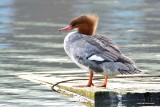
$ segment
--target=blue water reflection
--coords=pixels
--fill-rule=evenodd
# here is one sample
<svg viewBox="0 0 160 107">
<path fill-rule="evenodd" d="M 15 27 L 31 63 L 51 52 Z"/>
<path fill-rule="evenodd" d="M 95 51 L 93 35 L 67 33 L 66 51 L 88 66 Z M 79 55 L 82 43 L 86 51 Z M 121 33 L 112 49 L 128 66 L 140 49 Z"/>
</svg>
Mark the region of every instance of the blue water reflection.
<svg viewBox="0 0 160 107">
<path fill-rule="evenodd" d="M 7 48 L 11 45 L 10 44 L 4 43 L 0 43 L 0 48 Z"/>
<path fill-rule="evenodd" d="M 14 14 L 14 9 L 10 7 L 6 7 L 4 8 L 0 8 L 0 15 L 7 16 L 15 15 Z"/>
<path fill-rule="evenodd" d="M 0 26 L 1 24 L 0 28 L 0 32 L 1 36 L 4 35 L 8 34 L 12 34 L 14 32 L 11 30 L 12 24 L 11 26 L 11 22 L 13 22 L 13 16 L 15 12 L 15 9 L 13 7 L 13 0 L 1 0 L 0 5 Z"/>
<path fill-rule="evenodd" d="M 0 6 L 13 6 L 13 4 L 14 0 L 1 0 L 0 2 Z"/>
</svg>

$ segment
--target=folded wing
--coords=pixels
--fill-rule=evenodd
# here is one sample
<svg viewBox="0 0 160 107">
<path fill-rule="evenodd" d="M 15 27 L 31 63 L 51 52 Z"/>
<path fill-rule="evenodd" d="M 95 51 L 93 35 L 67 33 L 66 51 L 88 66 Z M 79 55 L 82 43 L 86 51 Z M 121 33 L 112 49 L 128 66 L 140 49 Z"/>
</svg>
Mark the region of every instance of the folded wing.
<svg viewBox="0 0 160 107">
<path fill-rule="evenodd" d="M 77 59 L 79 63 L 84 65 L 88 67 L 91 70 L 97 72 L 102 72 L 105 70 L 110 70 L 114 72 L 119 72 L 122 74 L 130 74 L 139 73 L 140 71 L 135 65 L 133 61 L 129 58 L 123 55 L 115 43 L 111 40 L 102 36 L 101 37 L 95 36 L 91 36 L 93 37 L 86 37 L 77 41 L 73 44 L 73 48 L 75 46 L 79 46 L 73 49 L 75 58 Z"/>
</svg>

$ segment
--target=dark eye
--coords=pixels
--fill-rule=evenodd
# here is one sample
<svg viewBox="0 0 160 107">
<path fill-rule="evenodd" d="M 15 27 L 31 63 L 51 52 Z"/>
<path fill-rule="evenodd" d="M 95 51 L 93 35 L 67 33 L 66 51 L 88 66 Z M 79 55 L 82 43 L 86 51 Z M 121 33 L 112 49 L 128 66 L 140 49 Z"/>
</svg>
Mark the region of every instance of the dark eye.
<svg viewBox="0 0 160 107">
<path fill-rule="evenodd" d="M 75 23 L 71 26 L 75 27 L 79 24 L 77 23 Z"/>
</svg>

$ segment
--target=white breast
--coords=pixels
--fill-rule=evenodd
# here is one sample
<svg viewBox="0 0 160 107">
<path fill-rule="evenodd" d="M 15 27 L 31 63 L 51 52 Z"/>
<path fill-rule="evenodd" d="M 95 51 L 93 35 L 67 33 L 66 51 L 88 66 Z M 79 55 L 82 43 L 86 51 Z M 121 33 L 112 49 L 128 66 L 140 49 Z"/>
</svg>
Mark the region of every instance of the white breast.
<svg viewBox="0 0 160 107">
<path fill-rule="evenodd" d="M 78 63 L 78 61 L 74 58 L 72 50 L 73 51 L 72 47 L 73 48 L 72 44 L 77 40 L 83 36 L 83 35 L 78 34 L 80 33 L 75 32 L 71 32 L 65 37 L 64 42 L 64 49 L 68 56 L 81 68 L 87 70 L 89 70 L 88 67 L 87 67 L 83 65 Z"/>
</svg>

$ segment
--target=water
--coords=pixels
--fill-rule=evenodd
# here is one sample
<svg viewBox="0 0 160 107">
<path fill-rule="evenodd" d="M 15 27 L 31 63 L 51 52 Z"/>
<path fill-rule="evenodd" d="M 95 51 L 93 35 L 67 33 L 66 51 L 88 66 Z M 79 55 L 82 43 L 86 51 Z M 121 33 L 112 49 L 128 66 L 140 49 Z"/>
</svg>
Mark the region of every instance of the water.
<svg viewBox="0 0 160 107">
<path fill-rule="evenodd" d="M 103 0 L 99 1 L 95 0 L 68 0 L 66 3 L 66 0 L 1 0 L 0 3 L 0 78 L 0 106 L 14 107 L 32 107 L 39 106 L 37 107 L 62 106 L 70 107 L 75 106 L 83 106 L 78 103 L 73 101 L 67 97 L 53 92 L 51 90 L 37 84 L 19 78 L 15 76 L 16 73 L 27 72 L 42 72 L 47 71 L 47 72 L 59 70 L 60 71 L 79 69 L 66 55 L 63 49 L 63 40 L 67 32 L 62 33 L 57 31 L 57 29 L 65 26 L 69 23 L 70 19 L 76 16 L 86 13 L 95 13 L 99 15 L 100 19 L 99 26 L 96 33 L 104 34 L 113 39 L 120 47 L 123 53 L 128 56 L 134 59 L 137 65 L 142 69 L 146 70 L 145 74 L 156 75 L 160 75 L 160 28 L 160 6 L 159 8 L 160 2 L 159 0 Z"/>
</svg>

